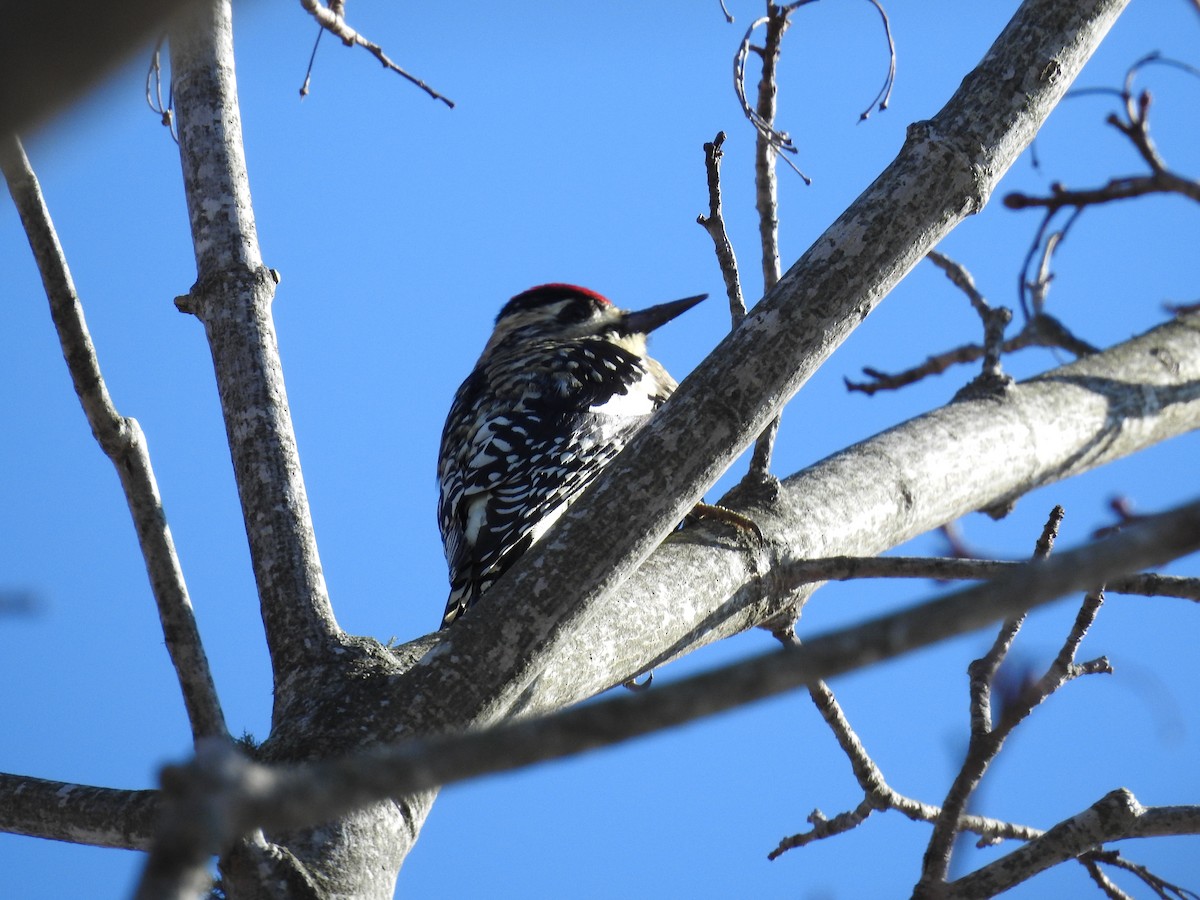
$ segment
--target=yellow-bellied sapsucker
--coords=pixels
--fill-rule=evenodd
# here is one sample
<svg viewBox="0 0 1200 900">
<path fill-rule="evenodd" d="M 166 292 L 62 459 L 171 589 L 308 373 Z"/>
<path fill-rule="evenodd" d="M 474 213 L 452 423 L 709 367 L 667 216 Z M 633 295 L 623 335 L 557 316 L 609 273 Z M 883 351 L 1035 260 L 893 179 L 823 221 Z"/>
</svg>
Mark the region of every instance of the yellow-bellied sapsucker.
<svg viewBox="0 0 1200 900">
<path fill-rule="evenodd" d="M 451 588 L 442 627 L 450 624 L 478 599 L 550 526 L 675 390 L 676 382 L 646 351 L 646 334 L 705 299 L 704 294 L 634 312 L 623 311 L 595 292 L 568 284 L 545 284 L 515 296 L 500 310 L 493 333 L 470 375 L 456 393 L 442 436 L 438 468 L 440 497 L 438 511 Z"/>
</svg>

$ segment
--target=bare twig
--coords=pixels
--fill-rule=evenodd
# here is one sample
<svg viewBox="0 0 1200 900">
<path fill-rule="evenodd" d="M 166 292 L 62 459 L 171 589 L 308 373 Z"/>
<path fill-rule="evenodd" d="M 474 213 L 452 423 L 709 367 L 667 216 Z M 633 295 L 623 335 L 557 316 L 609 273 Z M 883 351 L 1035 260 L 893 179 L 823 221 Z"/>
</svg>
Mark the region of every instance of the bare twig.
<svg viewBox="0 0 1200 900">
<path fill-rule="evenodd" d="M 1112 179 L 1102 186 L 1088 189 L 1070 190 L 1058 183 L 1051 185 L 1050 194 L 1043 197 L 1014 193 L 1005 196 L 1004 203 L 1007 208 L 1015 210 L 1034 208 L 1044 208 L 1056 211 L 1065 207 L 1083 207 L 1136 198 L 1159 193 L 1176 193 L 1200 203 L 1200 181 L 1191 180 L 1170 172 L 1165 171 L 1147 176 L 1132 176 Z"/>
<path fill-rule="evenodd" d="M 868 754 L 831 691 L 822 680 L 809 686 L 810 697 L 831 730 L 849 761 L 864 798 L 854 809 L 828 819 L 817 809 L 807 819 L 813 827 L 808 831 L 785 838 L 768 855 L 768 859 L 774 860 L 787 851 L 848 831 L 867 819 L 875 811 L 897 810 L 913 821 L 935 822 L 940 814 L 940 808 L 923 803 L 898 793 L 887 784 L 882 772 Z M 958 822 L 959 830 L 975 832 L 981 836 L 981 843 L 993 843 L 1010 838 L 1029 840 L 1044 833 L 1038 829 L 979 816 L 965 815 Z"/>
<path fill-rule="evenodd" d="M 756 208 L 758 214 L 764 294 L 774 288 L 781 276 L 779 241 L 778 188 L 775 160 L 778 156 L 775 137 L 779 132 L 774 128 L 777 109 L 777 70 L 782 38 L 788 27 L 790 13 L 802 4 L 797 3 L 782 7 L 769 2 L 764 45 L 760 52 L 762 66 L 755 112 L 756 134 L 755 168 Z M 770 478 L 770 463 L 781 417 L 775 416 L 756 439 L 747 477 L 759 483 Z"/>
<path fill-rule="evenodd" d="M 1086 854 L 1079 860 L 1097 886 L 1109 900 L 1135 900 L 1131 896 L 1122 891 L 1115 883 L 1111 881 L 1101 869 L 1093 854 Z"/>
<path fill-rule="evenodd" d="M 1007 655 L 1024 621 L 1023 614 L 1005 621 L 992 645 L 983 657 L 972 662 L 968 670 L 970 677 L 970 713 L 972 733 L 986 734 L 992 730 L 991 687 L 1000 666 Z M 1043 560 L 1049 557 L 1065 512 L 1061 506 L 1054 506 L 1036 544 L 1033 556 L 1033 560 Z M 962 803 L 964 808 L 969 797 L 964 796 Z"/>
<path fill-rule="evenodd" d="M 883 557 L 837 557 L 795 561 L 777 566 L 772 577 L 790 590 L 815 582 L 883 578 L 926 579 L 939 581 L 989 579 L 1019 568 L 1022 562 L 964 558 L 887 556 Z M 1121 576 L 1110 580 L 1106 585 L 1106 593 L 1180 598 L 1200 602 L 1200 579 L 1148 573 Z"/>
<path fill-rule="evenodd" d="M 1147 867 L 1121 858 L 1118 851 L 1112 850 L 1086 852 L 1080 859 L 1086 867 L 1090 863 L 1097 865 L 1107 865 L 1128 872 L 1141 881 L 1163 900 L 1200 900 L 1200 894 L 1170 882 L 1152 873 Z M 1116 896 L 1126 896 L 1117 890 Z"/>
<path fill-rule="evenodd" d="M 778 283 L 781 273 L 779 245 L 778 189 L 775 165 L 777 155 L 775 122 L 778 90 L 776 73 L 780 55 L 782 38 L 789 26 L 791 9 L 769 3 L 764 45 L 759 54 L 762 66 L 753 121 L 756 125 L 755 169 L 756 209 L 758 213 L 764 295 Z"/>
<path fill-rule="evenodd" d="M 305 77 L 299 92 L 301 99 L 308 97 L 312 74 L 315 64 L 316 55 L 320 45 L 321 39 L 326 30 L 319 26 L 310 56 L 308 64 L 306 68 Z"/>
<path fill-rule="evenodd" d="M 1045 240 L 1041 266 L 1043 274 L 1057 245 L 1084 210 L 1093 206 L 1160 193 L 1179 194 L 1200 203 L 1200 182 L 1170 171 L 1150 136 L 1148 119 L 1151 97 L 1146 90 L 1135 96 L 1133 86 L 1136 74 L 1148 64 L 1162 62 L 1200 76 L 1200 70 L 1153 54 L 1136 61 L 1127 71 L 1123 87 L 1117 94 L 1124 108 L 1124 120 L 1113 112 L 1105 120 L 1127 138 L 1150 170 L 1150 174 L 1111 179 L 1100 187 L 1072 191 L 1057 183 L 1052 184 L 1048 196 L 1036 196 L 1015 192 L 1005 196 L 1004 203 L 1007 208 L 1016 210 L 1038 208 L 1046 210 L 1022 268 L 1019 288 L 1022 308 L 1031 319 L 1041 312 L 1035 299 L 1033 317 L 1026 303 L 1027 277 L 1033 259 Z M 1062 210 L 1070 210 L 1070 219 L 1058 233 L 1050 233 L 1050 224 Z M 1049 285 L 1047 279 L 1039 278 L 1035 284 Z"/>
<path fill-rule="evenodd" d="M 1000 369 L 1000 360 L 1003 355 L 1031 347 L 1061 348 L 1079 357 L 1097 352 L 1096 347 L 1076 336 L 1057 319 L 1044 311 L 1045 297 L 1053 277 L 1048 268 L 1052 255 L 1066 231 L 1051 234 L 1047 239 L 1036 279 L 1030 283 L 1022 279 L 1021 302 L 1027 321 L 1021 332 L 1007 340 L 1003 339 L 1004 331 L 1012 316 L 1004 306 L 993 309 L 987 302 L 964 267 L 934 250 L 927 257 L 945 271 L 949 279 L 966 294 L 984 322 L 985 339 L 983 344 L 966 344 L 929 357 L 919 365 L 891 375 L 871 367 L 864 367 L 863 371 L 872 381 L 859 383 L 844 378 L 847 389 L 871 395 L 882 390 L 895 390 L 945 371 L 954 365 L 984 360 L 983 371 L 979 379 L 966 387 L 1005 388 L 1012 382 Z M 1033 253 L 1042 243 L 1041 231 L 1022 270 L 1028 270 Z M 1027 291 L 1032 297 L 1032 312 L 1026 300 Z"/>
<path fill-rule="evenodd" d="M 722 130 L 712 141 L 704 144 L 709 202 L 708 216 L 702 214 L 697 217 L 697 223 L 704 227 L 712 240 L 726 290 L 733 327 L 737 327 L 745 317 L 747 310 L 740 282 L 740 277 L 735 253 L 727 233 L 723 217 L 720 178 L 720 163 L 723 155 L 722 146 L 727 136 Z"/>
<path fill-rule="evenodd" d="M 450 108 L 455 106 L 454 102 L 431 87 L 424 81 L 408 72 L 387 56 L 378 44 L 373 43 L 347 24 L 340 13 L 340 3 L 337 11 L 325 6 L 318 0 L 300 0 L 302 6 L 324 29 L 329 31 L 337 37 L 347 46 L 361 46 L 369 52 L 386 68 L 396 73 L 424 91 L 432 98 L 442 102 Z M 305 94 L 309 79 L 306 77 L 301 94 Z"/>
<path fill-rule="evenodd" d="M 1012 378 L 1003 374 L 1000 362 L 1004 345 L 1004 333 L 1012 317 L 1011 310 L 1004 307 L 992 308 L 976 287 L 972 276 L 962 265 L 937 251 L 930 251 L 926 258 L 943 270 L 952 283 L 967 295 L 973 307 L 980 316 L 984 327 L 984 360 L 981 378 L 996 386 L 1011 384 Z"/>
<path fill-rule="evenodd" d="M 971 731 L 966 758 L 948 793 L 925 854 L 921 877 L 914 896 L 932 896 L 944 886 L 958 829 L 957 820 L 1010 734 L 1037 706 L 1068 681 L 1082 675 L 1112 672 L 1106 658 L 1078 664 L 1074 655 L 1103 602 L 1102 590 L 1094 590 L 1085 598 L 1074 624 L 1055 659 L 1040 679 L 1026 683 L 996 717 L 991 707 L 991 692 L 994 679 L 1022 624 L 1023 615 L 1008 619 L 1002 627 L 991 649 L 970 665 Z M 1050 552 L 1063 515 L 1061 507 L 1054 507 L 1035 550 L 1034 559 L 1044 561 Z"/>
<path fill-rule="evenodd" d="M 195 739 L 229 737 L 161 500 L 145 440 L 137 420 L 121 416 L 115 408 L 104 381 L 75 287 L 36 177 L 18 139 L 9 136 L 0 147 L 0 162 L 40 271 L 59 339 L 76 391 L 96 440 L 117 469 L 132 517 L 153 590 L 168 652 L 175 668 Z"/>
<path fill-rule="evenodd" d="M 864 393 L 869 396 L 881 391 L 898 389 L 932 376 L 941 374 L 953 366 L 978 361 L 986 355 L 987 348 L 978 344 L 966 344 L 927 358 L 922 364 L 898 373 L 887 373 L 871 367 L 863 367 L 863 373 L 872 381 L 856 382 L 844 377 L 844 382 L 848 390 Z M 1075 336 L 1053 316 L 1043 314 L 1032 319 L 1018 334 L 1002 343 L 999 348 L 1002 355 L 1033 347 L 1067 349 L 1079 356 L 1087 355 L 1096 351 L 1094 346 Z"/>
</svg>

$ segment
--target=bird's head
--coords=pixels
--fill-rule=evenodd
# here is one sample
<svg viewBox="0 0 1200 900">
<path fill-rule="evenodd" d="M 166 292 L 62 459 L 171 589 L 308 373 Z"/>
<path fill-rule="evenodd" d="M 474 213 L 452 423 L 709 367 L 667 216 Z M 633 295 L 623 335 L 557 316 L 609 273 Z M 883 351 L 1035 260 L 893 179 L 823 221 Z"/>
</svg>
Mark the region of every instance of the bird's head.
<svg viewBox="0 0 1200 900">
<path fill-rule="evenodd" d="M 484 354 L 493 351 L 501 344 L 514 345 L 537 341 L 569 341 L 592 337 L 639 343 L 644 353 L 645 335 L 694 306 L 708 295 L 700 295 L 658 305 L 639 311 L 627 311 L 614 306 L 607 298 L 593 291 L 569 284 L 551 283 L 532 288 L 517 295 L 507 302 L 497 317 L 496 326 Z"/>
</svg>

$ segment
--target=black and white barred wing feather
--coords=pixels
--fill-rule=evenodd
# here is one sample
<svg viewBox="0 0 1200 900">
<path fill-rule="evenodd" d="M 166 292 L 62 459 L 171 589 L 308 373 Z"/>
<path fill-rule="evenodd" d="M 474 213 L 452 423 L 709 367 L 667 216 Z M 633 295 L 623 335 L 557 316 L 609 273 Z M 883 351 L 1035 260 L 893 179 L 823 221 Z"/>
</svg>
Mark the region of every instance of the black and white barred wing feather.
<svg viewBox="0 0 1200 900">
<path fill-rule="evenodd" d="M 561 342 L 526 350 L 519 370 L 500 359 L 476 369 L 458 391 L 442 441 L 439 516 L 445 552 L 451 575 L 451 591 L 442 625 L 452 623 L 543 534 L 667 398 L 674 383 L 651 374 L 643 358 L 614 343 L 601 340 L 581 340 L 565 347 Z M 451 428 L 451 423 L 469 423 L 466 428 Z"/>
</svg>

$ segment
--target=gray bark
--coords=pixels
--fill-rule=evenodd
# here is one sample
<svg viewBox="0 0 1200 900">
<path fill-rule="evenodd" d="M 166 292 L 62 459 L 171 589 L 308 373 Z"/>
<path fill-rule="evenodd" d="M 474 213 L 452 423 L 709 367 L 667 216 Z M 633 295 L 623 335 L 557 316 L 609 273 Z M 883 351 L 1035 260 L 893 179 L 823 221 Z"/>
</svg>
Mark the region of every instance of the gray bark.
<svg viewBox="0 0 1200 900">
<path fill-rule="evenodd" d="M 972 510 L 1003 505 L 1037 486 L 1076 474 L 1200 426 L 1200 326 L 1193 316 L 997 395 L 962 400 L 870 439 L 776 485 L 737 491 L 726 503 L 750 515 L 768 538 L 762 547 L 700 528 L 663 538 L 822 362 L 903 276 L 964 217 L 978 210 L 1076 76 L 1124 5 L 1123 0 L 1096 0 L 1074 4 L 1029 0 L 944 109 L 930 121 L 914 125 L 898 158 L 787 273 L 770 295 L 686 382 L 663 413 L 577 506 L 452 631 L 394 650 L 340 633 L 329 605 L 308 513 L 270 315 L 273 280 L 259 255 L 241 150 L 227 6 L 174 39 L 175 94 L 198 271 L 197 287 L 181 303 L 204 322 L 213 354 L 276 678 L 272 734 L 257 755 L 265 763 L 327 758 L 403 738 L 444 734 L 567 705 L 707 643 L 755 626 L 789 621 L 809 593 L 773 582 L 773 573 L 800 558 L 877 552 Z M 435 796 L 429 792 L 370 806 L 327 825 L 268 834 L 293 883 L 314 896 L 387 897 Z M 224 860 L 230 897 L 272 896 L 250 849 L 238 847 Z M 145 841 L 137 821 L 122 811 L 134 792 L 113 792 L 104 798 L 131 843 Z"/>
<path fill-rule="evenodd" d="M 171 38 L 172 79 L 185 190 L 197 265 L 197 279 L 189 294 L 176 301 L 181 310 L 195 314 L 204 325 L 211 351 L 277 686 L 310 659 L 325 656 L 341 637 L 329 600 L 318 553 L 286 393 L 271 310 L 276 278 L 262 261 L 253 214 L 237 98 L 229 3 L 215 3 L 180 21 Z"/>
</svg>

